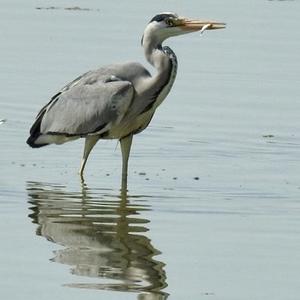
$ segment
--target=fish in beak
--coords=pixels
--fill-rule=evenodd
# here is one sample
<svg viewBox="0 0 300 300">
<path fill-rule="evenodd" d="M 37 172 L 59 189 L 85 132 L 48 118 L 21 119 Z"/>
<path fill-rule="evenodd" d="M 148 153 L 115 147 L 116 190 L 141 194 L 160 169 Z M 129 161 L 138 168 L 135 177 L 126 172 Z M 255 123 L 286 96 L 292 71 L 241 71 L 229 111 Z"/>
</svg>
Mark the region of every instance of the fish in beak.
<svg viewBox="0 0 300 300">
<path fill-rule="evenodd" d="M 212 21 L 206 21 L 189 19 L 183 18 L 178 22 L 177 26 L 184 30 L 191 32 L 195 31 L 199 31 L 202 33 L 206 30 L 211 30 L 222 29 L 226 27 L 226 24 L 224 23 Z"/>
</svg>

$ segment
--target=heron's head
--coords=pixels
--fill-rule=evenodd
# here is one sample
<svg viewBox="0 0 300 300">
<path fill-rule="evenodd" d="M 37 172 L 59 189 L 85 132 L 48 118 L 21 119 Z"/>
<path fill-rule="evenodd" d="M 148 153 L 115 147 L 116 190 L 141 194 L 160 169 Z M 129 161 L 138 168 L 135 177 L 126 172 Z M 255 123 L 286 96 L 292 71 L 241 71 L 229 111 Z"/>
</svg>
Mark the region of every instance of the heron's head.
<svg viewBox="0 0 300 300">
<path fill-rule="evenodd" d="M 145 29 L 143 38 L 150 40 L 155 43 L 162 43 L 166 39 L 173 36 L 181 35 L 197 31 L 211 30 L 216 29 L 220 29 L 225 28 L 225 23 L 221 23 L 213 21 L 209 21 L 193 19 L 189 19 L 184 17 L 181 17 L 176 14 L 167 12 L 168 13 L 161 13 L 153 17 Z"/>
</svg>

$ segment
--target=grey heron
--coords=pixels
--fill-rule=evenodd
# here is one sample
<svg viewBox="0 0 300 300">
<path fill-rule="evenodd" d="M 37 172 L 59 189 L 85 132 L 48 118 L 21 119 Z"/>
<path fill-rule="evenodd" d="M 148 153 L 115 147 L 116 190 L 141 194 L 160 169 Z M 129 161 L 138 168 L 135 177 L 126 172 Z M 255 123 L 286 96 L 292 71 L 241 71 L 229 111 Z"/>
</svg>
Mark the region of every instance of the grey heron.
<svg viewBox="0 0 300 300">
<path fill-rule="evenodd" d="M 85 73 L 68 84 L 52 97 L 49 103 L 40 110 L 30 130 L 30 136 L 26 142 L 33 148 L 37 148 L 51 144 L 60 144 L 80 138 L 85 138 L 85 145 L 79 173 L 82 177 L 89 154 L 99 139 L 116 139 L 120 141 L 122 157 L 122 183 L 127 184 L 128 162 L 133 135 L 141 132 L 148 126 L 157 108 L 167 96 L 175 80 L 177 69 L 177 61 L 175 53 L 168 47 L 161 44 L 168 38 L 197 31 L 220 29 L 225 28 L 225 23 L 198 20 L 181 17 L 173 13 L 162 13 L 153 17 L 146 27 L 142 39 L 142 44 L 147 61 L 156 69 L 156 75 L 151 75 L 149 71 L 137 62 L 129 62 L 121 64 L 113 64 Z"/>
</svg>

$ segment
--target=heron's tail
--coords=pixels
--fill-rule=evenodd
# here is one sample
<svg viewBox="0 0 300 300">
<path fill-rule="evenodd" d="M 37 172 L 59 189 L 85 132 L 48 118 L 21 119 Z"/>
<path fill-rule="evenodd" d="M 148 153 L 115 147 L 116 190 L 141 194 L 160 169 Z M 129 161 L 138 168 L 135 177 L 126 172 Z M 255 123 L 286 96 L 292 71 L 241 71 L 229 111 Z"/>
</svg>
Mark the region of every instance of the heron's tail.
<svg viewBox="0 0 300 300">
<path fill-rule="evenodd" d="M 42 134 L 40 131 L 41 119 L 42 121 L 43 114 L 41 114 L 36 120 L 32 126 L 30 130 L 30 135 L 26 142 L 30 147 L 35 148 L 39 148 L 48 145 L 48 143 L 42 142 L 38 140 L 40 140 L 39 138 Z"/>
<path fill-rule="evenodd" d="M 31 136 L 27 139 L 26 143 L 31 147 L 34 148 L 38 148 L 49 145 L 50 144 L 44 143 L 43 144 L 37 143 L 37 138 L 33 136 Z"/>
</svg>

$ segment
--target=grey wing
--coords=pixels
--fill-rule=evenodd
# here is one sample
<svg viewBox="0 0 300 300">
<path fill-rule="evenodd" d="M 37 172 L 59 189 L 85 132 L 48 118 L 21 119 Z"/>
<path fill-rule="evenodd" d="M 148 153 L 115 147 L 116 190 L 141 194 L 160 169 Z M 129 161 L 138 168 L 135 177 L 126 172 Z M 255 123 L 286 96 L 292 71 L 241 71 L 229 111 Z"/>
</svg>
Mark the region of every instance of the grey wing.
<svg viewBox="0 0 300 300">
<path fill-rule="evenodd" d="M 128 81 L 122 80 L 113 75 L 103 74 L 96 72 L 89 72 L 80 77 L 62 89 L 62 91 L 53 97 L 51 102 L 41 111 L 37 117 L 40 121 L 40 134 L 52 134 L 71 136 L 83 136 L 89 134 L 98 134 L 111 128 L 111 126 L 120 122 L 129 107 L 134 95 L 134 89 L 132 83 Z"/>
</svg>

